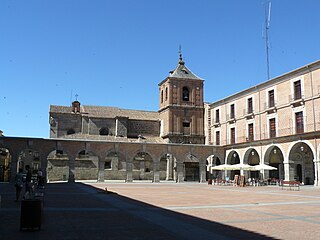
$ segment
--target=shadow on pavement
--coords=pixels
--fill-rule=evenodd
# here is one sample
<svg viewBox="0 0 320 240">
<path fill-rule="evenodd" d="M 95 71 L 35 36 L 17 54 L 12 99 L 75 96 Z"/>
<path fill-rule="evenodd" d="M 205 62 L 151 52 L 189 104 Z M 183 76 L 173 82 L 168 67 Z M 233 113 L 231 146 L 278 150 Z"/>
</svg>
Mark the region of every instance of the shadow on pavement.
<svg viewBox="0 0 320 240">
<path fill-rule="evenodd" d="M 40 231 L 19 231 L 20 211 L 20 203 L 14 201 L 15 194 L 13 184 L 0 184 L 0 193 L 2 197 L 2 206 L 0 209 L 0 239 L 91 239 L 89 240 L 99 239 L 200 239 L 275 239 L 260 234 L 240 229 L 234 227 L 184 214 L 165 209 L 113 193 L 107 193 L 100 189 L 81 183 L 51 183 L 46 185 L 46 192 L 44 201 L 42 227 Z"/>
</svg>

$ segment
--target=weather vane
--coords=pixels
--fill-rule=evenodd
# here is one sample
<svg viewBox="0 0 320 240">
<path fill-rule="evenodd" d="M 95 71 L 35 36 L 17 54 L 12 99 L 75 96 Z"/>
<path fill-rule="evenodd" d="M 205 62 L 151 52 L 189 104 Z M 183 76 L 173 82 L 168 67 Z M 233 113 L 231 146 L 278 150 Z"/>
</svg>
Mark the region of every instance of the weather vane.
<svg viewBox="0 0 320 240">
<path fill-rule="evenodd" d="M 76 100 L 76 102 L 79 95 L 77 94 L 75 94 Z"/>
</svg>

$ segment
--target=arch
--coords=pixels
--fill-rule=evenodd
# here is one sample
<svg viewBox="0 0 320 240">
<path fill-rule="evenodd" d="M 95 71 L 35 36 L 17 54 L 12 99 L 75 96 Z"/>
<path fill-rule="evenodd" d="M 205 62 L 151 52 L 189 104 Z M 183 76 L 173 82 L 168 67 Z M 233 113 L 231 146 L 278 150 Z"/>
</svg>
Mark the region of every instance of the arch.
<svg viewBox="0 0 320 240">
<path fill-rule="evenodd" d="M 277 167 L 277 170 L 264 171 L 263 174 L 264 174 L 264 178 L 273 180 L 275 181 L 280 180 L 284 180 L 285 178 L 284 159 L 285 161 L 283 148 L 279 145 L 278 144 L 276 145 L 270 145 L 266 151 L 264 157 L 264 163 L 273 167 Z"/>
<path fill-rule="evenodd" d="M 99 135 L 103 135 L 104 136 L 109 135 L 109 129 L 106 127 L 104 127 L 99 130 Z"/>
<path fill-rule="evenodd" d="M 310 141 L 306 140 L 299 140 L 301 141 L 291 142 L 288 149 L 288 157 L 289 155 L 289 154 L 293 147 L 298 143 L 304 143 L 312 150 L 313 156 L 317 156 L 316 151 L 314 147 Z"/>
<path fill-rule="evenodd" d="M 99 165 L 99 159 L 97 155 L 92 151 L 90 150 L 83 149 L 78 151 L 78 153 L 75 157 L 74 162 L 74 179 L 77 180 L 96 180 L 98 175 Z"/>
<path fill-rule="evenodd" d="M 166 86 L 165 91 L 165 101 L 169 100 L 168 99 L 168 88 Z"/>
<path fill-rule="evenodd" d="M 227 163 L 225 164 L 231 164 L 229 165 L 236 164 L 240 163 L 240 155 L 237 150 L 232 150 L 227 156 L 227 158 L 225 162 Z"/>
<path fill-rule="evenodd" d="M 200 158 L 196 155 L 192 153 L 187 153 L 184 155 L 183 162 L 200 162 L 199 159 Z"/>
<path fill-rule="evenodd" d="M 244 155 L 243 162 L 245 164 L 252 165 L 250 166 L 259 165 L 260 163 L 260 158 L 259 154 L 255 148 L 248 148 L 245 153 Z M 259 179 L 260 177 L 260 172 L 258 171 L 245 171 L 244 173 L 246 177 L 246 178 L 250 178 Z"/>
<path fill-rule="evenodd" d="M 226 160 L 227 164 L 228 164 L 232 165 L 240 163 L 240 158 L 239 154 L 236 150 L 232 150 L 228 155 L 227 158 L 227 162 Z M 230 170 L 232 171 L 228 171 L 228 175 L 227 177 L 231 178 L 229 179 L 234 179 L 235 177 L 235 175 L 240 175 L 240 170 Z"/>
<path fill-rule="evenodd" d="M 185 101 L 189 101 L 189 88 L 185 86 L 182 88 L 182 100 Z"/>
<path fill-rule="evenodd" d="M 75 134 L 75 130 L 73 129 L 68 129 L 67 131 L 67 135 Z"/>
<path fill-rule="evenodd" d="M 243 159 L 243 163 L 245 164 L 254 165 L 258 165 L 260 162 L 260 156 L 258 152 L 255 148 L 248 148 L 245 153 Z M 258 163 L 257 161 L 258 159 Z"/>
<path fill-rule="evenodd" d="M 307 141 L 299 141 L 294 144 L 290 149 L 289 156 L 289 179 L 300 180 L 303 184 L 308 185 L 314 185 L 316 179 L 315 178 L 315 172 L 314 153 L 311 147 L 312 145 Z"/>
<path fill-rule="evenodd" d="M 163 90 L 161 90 L 160 99 L 161 103 L 163 103 Z"/>
<path fill-rule="evenodd" d="M 11 177 L 11 170 L 10 172 L 11 166 L 11 160 L 12 158 L 9 149 L 5 148 L 0 148 L 0 182 L 9 182 Z M 18 169 L 17 170 L 18 172 Z M 15 172 L 14 173 L 15 175 Z"/>
<path fill-rule="evenodd" d="M 20 168 L 24 169 L 26 165 L 29 165 L 33 174 L 36 174 L 39 168 L 40 170 L 41 166 L 42 168 L 41 163 L 39 156 L 39 152 L 34 150 L 35 149 L 27 148 L 21 151 L 18 157 L 17 172 L 19 167 Z"/>
<path fill-rule="evenodd" d="M 218 155 L 213 154 L 207 158 L 208 163 L 209 161 L 209 166 L 207 166 L 207 174 L 208 178 L 214 179 L 221 178 L 222 178 L 223 172 L 224 171 L 216 170 L 212 170 L 212 167 L 217 166 L 222 164 L 221 161 L 221 160 Z"/>
<path fill-rule="evenodd" d="M 200 181 L 200 165 L 199 167 L 200 162 L 197 156 L 191 153 L 188 153 L 184 159 L 183 166 L 184 164 L 184 180 L 187 181 Z"/>
<path fill-rule="evenodd" d="M 54 150 L 47 154 L 47 167 L 46 172 L 47 180 L 48 182 L 53 181 L 67 181 L 69 178 L 69 157 L 67 153 L 61 150 Z"/>
<path fill-rule="evenodd" d="M 139 151 L 133 156 L 132 163 L 132 174 L 133 180 L 153 180 L 154 178 L 153 176 L 154 172 L 153 159 L 151 155 L 147 152 L 143 151 Z"/>
</svg>

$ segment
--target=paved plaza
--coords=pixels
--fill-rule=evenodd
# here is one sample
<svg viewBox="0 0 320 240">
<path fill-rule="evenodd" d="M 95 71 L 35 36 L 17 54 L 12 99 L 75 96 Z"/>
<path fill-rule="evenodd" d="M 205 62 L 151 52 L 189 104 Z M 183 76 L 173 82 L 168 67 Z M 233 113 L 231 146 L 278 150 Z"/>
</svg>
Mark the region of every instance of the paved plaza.
<svg viewBox="0 0 320 240">
<path fill-rule="evenodd" d="M 14 202 L 15 194 L 13 184 L 0 183 L 1 204 L 0 213 L 0 239 L 135 239 L 291 239 L 320 239 L 320 188 L 305 186 L 298 191 L 281 190 L 276 186 L 250 187 L 214 186 L 203 183 L 147 183 L 143 182 L 131 183 L 109 182 L 101 183 L 85 182 L 77 183 L 51 183 L 46 185 L 46 193 L 44 202 L 42 227 L 40 231 L 19 231 L 20 211 L 20 202 Z M 108 188 L 108 194 L 104 189 Z"/>
</svg>

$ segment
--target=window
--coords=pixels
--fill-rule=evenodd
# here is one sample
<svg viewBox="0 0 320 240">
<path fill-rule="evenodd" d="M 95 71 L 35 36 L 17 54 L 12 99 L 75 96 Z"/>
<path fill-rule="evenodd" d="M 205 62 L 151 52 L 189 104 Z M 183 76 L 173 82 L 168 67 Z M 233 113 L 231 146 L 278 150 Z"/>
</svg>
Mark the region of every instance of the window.
<svg viewBox="0 0 320 240">
<path fill-rule="evenodd" d="M 270 90 L 268 93 L 268 107 L 270 108 L 275 106 L 274 94 L 274 90 Z"/>
<path fill-rule="evenodd" d="M 254 141 L 254 132 L 253 123 L 249 124 L 248 125 L 248 141 Z"/>
<path fill-rule="evenodd" d="M 249 114 L 253 113 L 253 103 L 252 98 L 248 98 L 247 101 L 247 105 L 248 103 L 247 108 L 247 113 Z"/>
<path fill-rule="evenodd" d="M 233 119 L 235 118 L 235 106 L 236 105 L 232 104 L 230 106 L 230 118 Z"/>
<path fill-rule="evenodd" d="M 294 84 L 294 100 L 297 100 L 302 98 L 301 87 L 301 81 L 299 80 L 297 81 L 295 81 Z"/>
<path fill-rule="evenodd" d="M 220 131 L 216 131 L 216 135 L 215 133 L 216 137 L 216 145 L 220 145 Z"/>
<path fill-rule="evenodd" d="M 167 101 L 168 97 L 168 88 L 166 86 L 165 91 L 165 101 Z"/>
<path fill-rule="evenodd" d="M 231 144 L 235 144 L 235 128 L 231 128 L 230 131 L 230 142 Z"/>
<path fill-rule="evenodd" d="M 295 113 L 296 129 L 296 133 L 303 133 L 304 131 L 303 116 L 303 112 L 299 112 Z"/>
<path fill-rule="evenodd" d="M 276 123 L 275 118 L 271 118 L 273 119 L 269 119 L 269 137 L 272 138 L 276 137 Z"/>
<path fill-rule="evenodd" d="M 183 101 L 189 101 L 189 91 L 188 87 L 183 87 L 182 92 L 183 97 Z"/>
<path fill-rule="evenodd" d="M 183 127 L 190 127 L 190 122 L 183 122 Z"/>
<path fill-rule="evenodd" d="M 67 131 L 67 135 L 75 134 L 75 130 L 74 129 L 70 129 Z"/>
<path fill-rule="evenodd" d="M 111 160 L 107 160 L 104 164 L 104 169 L 111 169 Z"/>
<path fill-rule="evenodd" d="M 104 127 L 105 128 L 101 128 L 99 132 L 100 135 L 108 135 L 109 133 L 109 132 L 108 128 Z"/>
<path fill-rule="evenodd" d="M 216 109 L 216 110 L 215 114 L 216 112 L 215 117 L 215 123 L 219 123 L 220 121 L 220 114 L 219 109 Z"/>
<path fill-rule="evenodd" d="M 161 90 L 161 103 L 163 103 L 163 90 Z"/>
</svg>

